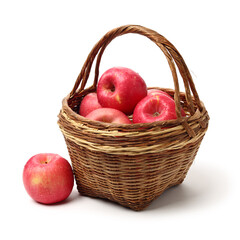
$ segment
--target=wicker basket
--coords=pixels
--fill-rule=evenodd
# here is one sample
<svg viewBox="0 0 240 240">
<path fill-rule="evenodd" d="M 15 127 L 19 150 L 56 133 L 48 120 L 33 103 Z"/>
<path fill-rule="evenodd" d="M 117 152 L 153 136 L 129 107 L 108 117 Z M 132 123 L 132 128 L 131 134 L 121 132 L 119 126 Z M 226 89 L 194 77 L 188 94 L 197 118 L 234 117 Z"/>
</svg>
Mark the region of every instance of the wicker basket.
<svg viewBox="0 0 240 240">
<path fill-rule="evenodd" d="M 109 31 L 93 48 L 84 64 L 71 93 L 63 99 L 62 108 L 59 115 L 58 123 L 65 139 L 71 160 L 78 190 L 83 195 L 108 199 L 135 210 L 142 210 L 169 187 L 182 183 L 195 157 L 208 126 L 209 116 L 203 104 L 199 98 L 189 71 L 182 57 L 175 47 L 165 37 L 150 29 L 136 25 L 127 25 Z M 96 91 L 99 73 L 99 66 L 103 52 L 108 44 L 115 38 L 128 33 L 135 33 L 145 36 L 154 42 L 162 51 L 166 57 L 172 73 L 175 90 L 159 88 L 171 95 L 175 99 L 177 119 L 160 122 L 124 125 L 99 122 L 86 119 L 78 114 L 79 106 L 83 97 L 90 92 Z M 96 59 L 94 84 L 90 88 L 85 88 L 94 59 Z M 184 83 L 185 92 L 180 92 L 176 68 L 177 67 Z M 181 106 L 189 114 L 183 118 L 180 113 Z"/>
</svg>

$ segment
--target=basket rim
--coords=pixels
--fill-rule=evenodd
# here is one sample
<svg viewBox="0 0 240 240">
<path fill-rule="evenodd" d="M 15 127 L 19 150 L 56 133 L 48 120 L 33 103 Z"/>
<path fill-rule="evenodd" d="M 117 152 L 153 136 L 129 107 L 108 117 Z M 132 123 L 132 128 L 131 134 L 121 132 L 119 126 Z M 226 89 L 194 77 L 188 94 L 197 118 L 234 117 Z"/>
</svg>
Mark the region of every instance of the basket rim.
<svg viewBox="0 0 240 240">
<path fill-rule="evenodd" d="M 60 112 L 62 111 L 66 112 L 69 118 L 79 123 L 85 124 L 97 129 L 102 129 L 106 128 L 109 132 L 112 128 L 112 130 L 116 131 L 116 129 L 120 130 L 124 130 L 126 131 L 127 129 L 132 130 L 140 131 L 149 128 L 153 128 L 157 127 L 161 128 L 166 127 L 172 127 L 182 125 L 184 122 L 189 123 L 196 121 L 200 121 L 201 123 L 201 119 L 206 117 L 208 121 L 208 118 L 209 120 L 208 114 L 204 105 L 202 101 L 201 100 L 202 110 L 201 112 L 197 107 L 195 110 L 194 114 L 178 119 L 162 121 L 157 121 L 149 123 L 140 123 L 128 124 L 108 123 L 92 120 L 85 117 L 84 117 L 72 110 L 67 101 L 71 98 L 69 93 L 67 96 L 63 98 L 62 103 L 62 108 Z M 172 89 L 166 88 L 152 87 L 148 88 L 150 89 L 155 88 L 167 91 L 176 92 Z M 185 93 L 180 91 L 180 95 L 185 97 Z"/>
</svg>

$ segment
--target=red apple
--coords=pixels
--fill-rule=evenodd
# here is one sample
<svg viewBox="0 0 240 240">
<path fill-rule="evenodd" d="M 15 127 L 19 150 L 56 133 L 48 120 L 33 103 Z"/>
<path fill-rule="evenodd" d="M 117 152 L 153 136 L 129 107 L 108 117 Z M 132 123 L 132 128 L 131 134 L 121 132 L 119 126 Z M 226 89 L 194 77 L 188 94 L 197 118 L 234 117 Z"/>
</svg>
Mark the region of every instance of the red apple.
<svg viewBox="0 0 240 240">
<path fill-rule="evenodd" d="M 99 103 L 97 97 L 97 93 L 93 92 L 94 93 L 90 93 L 85 96 L 81 102 L 79 112 L 79 114 L 85 117 L 87 115 L 92 111 L 94 110 L 102 107 Z"/>
<path fill-rule="evenodd" d="M 46 204 L 50 204 L 62 201 L 66 199 L 70 194 L 72 190 L 74 182 L 73 172 L 71 166 L 67 160 L 56 154 L 50 153 L 40 153 L 30 158 L 26 164 L 23 171 L 23 181 L 25 188 L 27 192 L 35 201 Z"/>
<path fill-rule="evenodd" d="M 163 94 L 167 96 L 173 100 L 175 99 L 172 97 L 167 93 L 161 90 L 157 89 L 149 89 L 148 91 L 148 95 L 150 95 Z M 186 116 L 186 115 L 183 109 L 181 109 L 182 116 Z"/>
<path fill-rule="evenodd" d="M 122 112 L 116 109 L 110 108 L 100 108 L 93 111 L 86 116 L 86 118 L 93 120 L 98 121 L 109 123 L 130 124 L 131 124 L 131 122 L 127 116 Z"/>
<path fill-rule="evenodd" d="M 147 89 L 146 84 L 139 74 L 130 69 L 122 67 L 115 67 L 106 71 L 101 77 L 98 84 L 97 91 L 98 100 L 100 104 L 104 107 L 117 109 L 128 115 L 132 113 L 137 103 L 143 98 L 147 95 Z"/>
<path fill-rule="evenodd" d="M 151 122 L 169 120 L 173 119 L 177 119 L 175 108 L 175 103 L 173 99 L 165 94 L 150 94 L 141 100 L 137 105 L 134 110 L 133 117 L 133 123 L 147 123 Z M 185 112 L 182 108 L 182 116 L 185 116 Z"/>
</svg>

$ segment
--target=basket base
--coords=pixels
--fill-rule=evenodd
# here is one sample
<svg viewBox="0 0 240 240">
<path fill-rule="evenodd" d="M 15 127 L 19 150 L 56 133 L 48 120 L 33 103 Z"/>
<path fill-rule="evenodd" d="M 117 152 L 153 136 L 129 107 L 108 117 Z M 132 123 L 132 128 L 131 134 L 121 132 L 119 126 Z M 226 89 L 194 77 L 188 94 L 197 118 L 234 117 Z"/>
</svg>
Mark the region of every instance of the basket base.
<svg viewBox="0 0 240 240">
<path fill-rule="evenodd" d="M 113 203 L 118 204 L 129 209 L 129 208 L 135 211 L 140 211 L 145 209 L 156 199 L 164 192 L 170 188 L 175 187 L 184 182 L 185 176 L 181 179 L 177 181 L 177 182 L 170 185 L 165 189 L 157 196 L 152 196 L 152 198 L 142 200 L 138 202 L 130 202 L 123 199 L 121 201 L 113 199 L 112 196 L 107 197 L 99 192 L 99 193 L 94 192 L 94 193 L 90 190 L 88 191 L 84 190 L 77 186 L 77 187 L 79 194 L 88 197 L 102 199 L 102 200 L 109 201 Z"/>
</svg>

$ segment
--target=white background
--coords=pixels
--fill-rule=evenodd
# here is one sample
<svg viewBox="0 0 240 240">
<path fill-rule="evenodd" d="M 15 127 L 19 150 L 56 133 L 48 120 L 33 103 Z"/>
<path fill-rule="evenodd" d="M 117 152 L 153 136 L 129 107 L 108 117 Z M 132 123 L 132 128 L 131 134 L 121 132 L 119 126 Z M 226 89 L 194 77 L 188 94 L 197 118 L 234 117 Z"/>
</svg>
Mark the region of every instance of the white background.
<svg viewBox="0 0 240 240">
<path fill-rule="evenodd" d="M 240 166 L 239 147 L 239 61 L 240 51 L 239 22 L 240 22 L 238 1 L 204 1 L 134 1 L 59 1 L 6 1 L 0 0 L 0 126 L 1 156 L 0 179 L 1 193 L 0 216 L 1 220 L 0 231 L 1 239 L 26 239 L 214 239 L 239 239 L 239 218 L 240 210 L 239 170 Z M 136 212 L 107 201 L 80 196 L 75 187 L 68 200 L 60 204 L 47 206 L 36 203 L 27 195 L 22 182 L 22 170 L 29 157 L 41 152 L 49 152 L 58 153 L 70 161 L 64 140 L 57 124 L 57 116 L 61 107 L 61 101 L 71 90 L 84 62 L 93 46 L 108 30 L 125 24 L 139 24 L 155 30 L 163 35 L 175 45 L 184 58 L 193 76 L 200 98 L 205 104 L 211 118 L 209 128 L 194 162 L 183 184 L 167 191 L 142 212 Z M 173 87 L 170 71 L 163 55 L 157 46 L 142 36 L 128 34 L 114 40 L 109 46 L 103 56 L 100 68 L 100 73 L 116 65 L 129 67 L 138 72 L 145 80 L 148 86 Z"/>
</svg>

